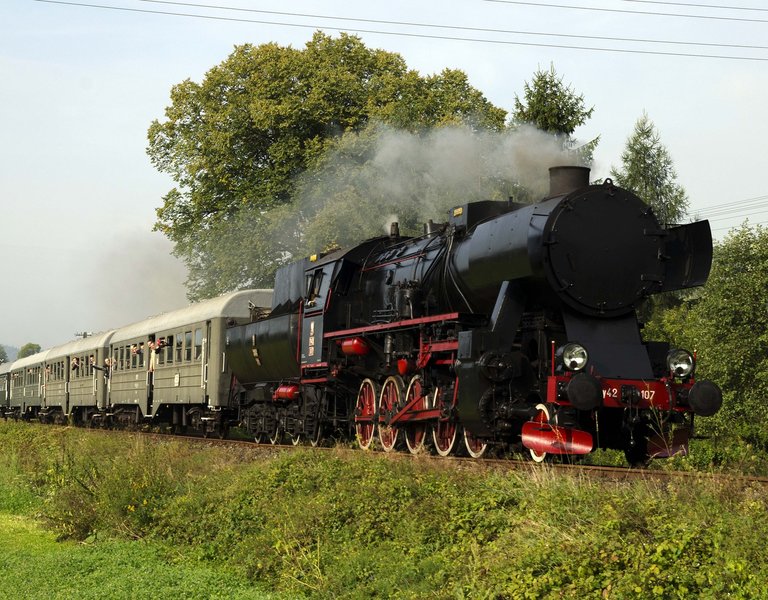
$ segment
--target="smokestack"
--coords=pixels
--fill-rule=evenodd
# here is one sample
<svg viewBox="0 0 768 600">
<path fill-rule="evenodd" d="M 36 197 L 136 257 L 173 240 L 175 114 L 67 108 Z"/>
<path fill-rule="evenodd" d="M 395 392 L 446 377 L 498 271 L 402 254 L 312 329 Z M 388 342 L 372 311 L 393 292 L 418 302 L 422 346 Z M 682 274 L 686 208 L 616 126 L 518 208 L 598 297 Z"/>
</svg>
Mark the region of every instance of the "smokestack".
<svg viewBox="0 0 768 600">
<path fill-rule="evenodd" d="M 398 222 L 392 222 L 390 226 L 390 237 L 394 238 L 398 238 L 400 235 Z"/>
<path fill-rule="evenodd" d="M 588 167 L 568 166 L 558 166 L 549 168 L 550 178 L 550 197 L 560 196 L 589 185 L 589 178 L 590 170 Z"/>
</svg>

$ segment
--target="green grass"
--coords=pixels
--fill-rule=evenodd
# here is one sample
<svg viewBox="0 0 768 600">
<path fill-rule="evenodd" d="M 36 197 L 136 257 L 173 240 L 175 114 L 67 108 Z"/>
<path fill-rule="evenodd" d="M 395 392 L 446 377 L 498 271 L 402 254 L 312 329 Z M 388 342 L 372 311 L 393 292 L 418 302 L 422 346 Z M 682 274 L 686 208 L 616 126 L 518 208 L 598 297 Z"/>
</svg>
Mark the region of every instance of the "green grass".
<svg viewBox="0 0 768 600">
<path fill-rule="evenodd" d="M 7 505 L 46 524 L 41 550 L 32 541 L 25 554 L 0 547 L 2 575 L 0 590 L 17 590 L 38 571 L 42 598 L 61 588 L 43 587 L 49 579 L 80 598 L 89 597 L 85 582 L 95 581 L 102 597 L 211 597 L 220 591 L 227 597 L 253 597 L 249 583 L 271 590 L 276 597 L 343 598 L 681 598 L 768 598 L 768 494 L 764 488 L 704 476 L 659 483 L 649 479 L 618 484 L 559 474 L 543 465 L 521 473 L 474 472 L 428 461 L 392 460 L 382 454 L 302 451 L 269 454 L 249 462 L 218 448 L 196 448 L 174 441 L 159 443 L 128 436 L 106 436 L 70 429 L 0 423 L 0 489 L 10 493 Z M 86 540 L 82 546 L 53 540 Z"/>
<path fill-rule="evenodd" d="M 45 531 L 28 517 L 0 514 L 0 599 L 78 599 L 163 599 L 167 598 L 264 600 L 271 596 L 254 588 L 249 582 L 204 563 L 194 563 L 174 555 L 161 544 L 142 541 L 109 540 L 91 543 L 57 542 L 53 533 Z"/>
</svg>

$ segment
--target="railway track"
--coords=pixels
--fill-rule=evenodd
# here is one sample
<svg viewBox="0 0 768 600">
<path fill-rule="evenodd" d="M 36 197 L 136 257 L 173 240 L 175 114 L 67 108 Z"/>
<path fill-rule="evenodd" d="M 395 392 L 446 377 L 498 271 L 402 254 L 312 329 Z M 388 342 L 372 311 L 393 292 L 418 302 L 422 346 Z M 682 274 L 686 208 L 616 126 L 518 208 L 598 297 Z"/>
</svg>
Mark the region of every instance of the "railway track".
<svg viewBox="0 0 768 600">
<path fill-rule="evenodd" d="M 699 481 L 715 481 L 734 486 L 742 487 L 753 485 L 768 488 L 768 477 L 696 471 L 676 471 L 648 468 L 641 468 L 549 462 L 543 464 L 512 458 L 475 458 L 460 456 L 441 457 L 427 452 L 413 455 L 407 452 L 386 452 L 345 447 L 341 445 L 313 446 L 302 444 L 259 444 L 247 439 L 216 438 L 153 432 L 93 429 L 88 431 L 98 435 L 128 435 L 159 442 L 176 441 L 203 448 L 209 447 L 230 448 L 243 460 L 249 460 L 257 456 L 268 456 L 283 452 L 307 451 L 314 452 L 333 452 L 340 455 L 358 455 L 362 452 L 379 456 L 384 460 L 411 461 L 423 464 L 432 463 L 437 466 L 477 472 L 491 470 L 515 472 L 540 473 L 553 473 L 566 476 L 618 482 L 625 482 L 641 480 L 658 483 L 672 482 L 676 480 Z"/>
</svg>

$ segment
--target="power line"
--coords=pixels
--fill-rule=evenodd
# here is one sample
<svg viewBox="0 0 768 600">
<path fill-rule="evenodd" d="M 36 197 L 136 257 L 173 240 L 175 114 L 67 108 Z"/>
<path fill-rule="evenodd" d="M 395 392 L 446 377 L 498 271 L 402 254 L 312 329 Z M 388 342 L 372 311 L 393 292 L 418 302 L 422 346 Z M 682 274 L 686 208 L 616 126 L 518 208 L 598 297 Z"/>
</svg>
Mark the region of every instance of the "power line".
<svg viewBox="0 0 768 600">
<path fill-rule="evenodd" d="M 538 47 L 599 52 L 680 57 L 689 58 L 705 58 L 723 60 L 739 60 L 763 62 L 768 62 L 768 58 L 760 57 L 717 55 L 632 49 L 608 48 L 547 43 L 460 37 L 419 33 L 364 29 L 356 27 L 350 28 L 333 27 L 324 25 L 294 23 L 230 17 L 133 8 L 112 6 L 60 0 L 33 0 L 43 3 L 128 12 L 192 18 L 220 21 L 272 25 L 288 27 L 331 30 L 415 38 L 444 40 L 533 47 Z"/>
<path fill-rule="evenodd" d="M 764 206 L 768 206 L 768 195 L 741 200 L 728 203 L 724 203 L 712 208 L 711 210 L 707 211 L 707 214 L 716 216 L 722 214 L 737 213 L 746 210 L 760 208 Z"/>
<path fill-rule="evenodd" d="M 740 200 L 733 201 L 726 203 L 722 203 L 717 206 L 721 207 L 739 205 L 743 203 L 761 200 L 768 199 L 768 195 L 763 195 Z"/>
<path fill-rule="evenodd" d="M 540 36 L 607 41 L 692 46 L 764 50 L 768 50 L 768 46 L 717 43 L 707 42 L 689 42 L 677 40 L 662 40 L 642 38 L 626 38 L 611 36 L 598 36 L 525 31 L 450 25 L 405 21 L 398 21 L 351 17 L 343 17 L 317 14 L 288 12 L 224 6 L 167 0 L 138 0 L 145 3 L 169 5 L 230 11 L 307 18 L 317 18 L 330 20 L 428 28 L 449 30 L 534 36 Z"/>
<path fill-rule="evenodd" d="M 744 22 L 755 23 L 768 23 L 768 20 L 764 19 L 719 16 L 656 12 L 657 11 L 635 11 L 631 10 L 578 6 L 537 2 L 518 0 L 480 0 L 484 2 L 552 8 L 625 14 L 638 15 L 686 18 L 711 20 Z"/>
<path fill-rule="evenodd" d="M 745 11 L 768 12 L 768 9 L 764 8 L 757 8 L 726 5 L 714 5 L 695 3 L 675 2 L 656 0 L 623 0 L 629 2 L 648 4 L 665 5 L 690 7 L 699 8 L 705 8 L 723 10 Z"/>
<path fill-rule="evenodd" d="M 732 226 L 725 226 L 711 229 L 712 232 L 721 231 L 731 230 L 741 226 L 743 224 L 742 223 Z M 753 226 L 762 226 L 768 224 L 768 221 L 760 221 L 762 222 L 751 223 L 748 225 Z"/>
</svg>

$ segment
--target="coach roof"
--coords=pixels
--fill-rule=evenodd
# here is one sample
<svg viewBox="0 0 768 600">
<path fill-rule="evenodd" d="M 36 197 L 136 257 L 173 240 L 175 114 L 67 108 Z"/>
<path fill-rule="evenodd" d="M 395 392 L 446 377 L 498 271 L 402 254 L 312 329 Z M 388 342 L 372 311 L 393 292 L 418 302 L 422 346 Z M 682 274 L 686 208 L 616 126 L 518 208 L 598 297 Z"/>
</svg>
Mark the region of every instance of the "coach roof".
<svg viewBox="0 0 768 600">
<path fill-rule="evenodd" d="M 270 308 L 272 299 L 272 290 L 257 289 L 239 291 L 193 304 L 188 307 L 161 314 L 121 328 L 115 331 L 111 340 L 112 344 L 146 336 L 153 333 L 172 330 L 192 324 L 218 318 L 227 318 L 246 319 L 250 318 L 250 303 L 258 307 Z"/>
</svg>

